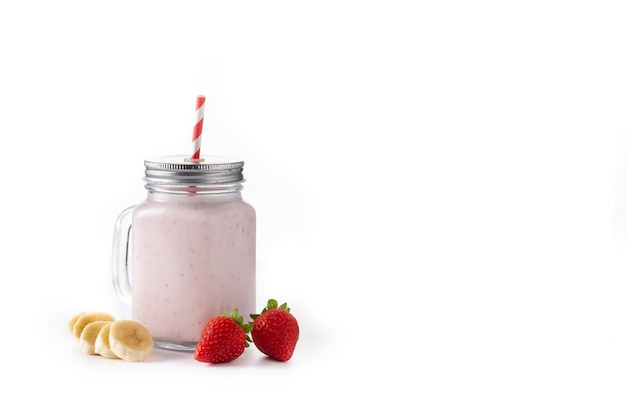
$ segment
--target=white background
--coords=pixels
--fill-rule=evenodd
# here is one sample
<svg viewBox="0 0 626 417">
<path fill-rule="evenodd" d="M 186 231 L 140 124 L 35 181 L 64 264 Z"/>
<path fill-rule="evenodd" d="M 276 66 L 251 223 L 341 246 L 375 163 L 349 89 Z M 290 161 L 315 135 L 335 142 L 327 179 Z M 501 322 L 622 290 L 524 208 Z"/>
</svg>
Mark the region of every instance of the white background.
<svg viewBox="0 0 626 417">
<path fill-rule="evenodd" d="M 259 415 L 356 415 L 363 412 L 423 416 L 624 416 L 626 412 L 626 190 L 626 157 L 621 157 L 626 130 L 626 6 L 617 1 L 314 1 L 262 1 L 92 2 L 59 0 L 4 2 L 0 7 L 0 135 L 1 139 L 3 274 L 0 378 L 4 383 L 1 405 L 24 415 L 39 407 L 73 416 L 146 413 L 210 415 L 213 411 Z M 226 366 L 205 366 L 188 355 L 155 350 L 150 362 L 135 364 L 80 354 L 66 327 L 69 318 L 81 310 L 105 310 L 122 317 L 129 312 L 116 298 L 110 283 L 111 234 L 119 211 L 143 199 L 143 158 L 189 152 L 196 94 L 207 95 L 202 154 L 234 155 L 246 160 L 244 197 L 258 210 L 258 304 L 271 297 L 288 302 L 301 325 L 301 338 L 292 361 L 276 364 L 252 350 Z"/>
</svg>

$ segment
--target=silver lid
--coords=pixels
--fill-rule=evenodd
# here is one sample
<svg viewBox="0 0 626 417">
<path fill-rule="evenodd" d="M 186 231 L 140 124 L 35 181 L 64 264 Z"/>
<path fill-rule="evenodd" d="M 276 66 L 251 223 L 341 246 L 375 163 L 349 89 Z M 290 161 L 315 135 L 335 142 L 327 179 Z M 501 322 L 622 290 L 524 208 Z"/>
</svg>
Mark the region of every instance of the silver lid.
<svg viewBox="0 0 626 417">
<path fill-rule="evenodd" d="M 231 158 L 215 156 L 206 156 L 197 161 L 195 160 L 190 160 L 188 156 L 182 156 L 171 156 L 151 158 L 144 161 L 145 169 L 145 179 L 148 183 L 155 184 L 172 185 L 183 184 L 187 185 L 192 184 L 215 184 L 238 183 L 244 181 L 243 170 L 244 162 L 240 160 Z"/>
</svg>

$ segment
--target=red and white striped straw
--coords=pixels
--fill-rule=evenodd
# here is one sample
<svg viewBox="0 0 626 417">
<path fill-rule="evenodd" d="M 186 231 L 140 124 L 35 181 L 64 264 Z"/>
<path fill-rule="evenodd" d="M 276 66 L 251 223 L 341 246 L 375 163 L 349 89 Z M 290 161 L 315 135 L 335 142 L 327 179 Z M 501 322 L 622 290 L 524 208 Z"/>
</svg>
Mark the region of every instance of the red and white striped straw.
<svg viewBox="0 0 626 417">
<path fill-rule="evenodd" d="M 191 160 L 199 160 L 200 158 L 201 147 L 202 133 L 203 122 L 204 116 L 204 110 L 205 96 L 199 94 L 196 101 L 195 120 L 195 124 L 193 129 L 192 146 L 192 153 Z"/>
</svg>

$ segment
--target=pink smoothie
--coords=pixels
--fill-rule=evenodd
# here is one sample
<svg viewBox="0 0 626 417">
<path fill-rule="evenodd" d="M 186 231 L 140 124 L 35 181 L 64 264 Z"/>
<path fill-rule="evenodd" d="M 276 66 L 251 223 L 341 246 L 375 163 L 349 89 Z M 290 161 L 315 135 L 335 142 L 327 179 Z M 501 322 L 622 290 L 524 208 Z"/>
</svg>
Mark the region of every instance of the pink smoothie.
<svg viewBox="0 0 626 417">
<path fill-rule="evenodd" d="M 132 275 L 133 297 L 132 306 L 133 318 L 145 324 L 151 331 L 156 342 L 180 344 L 193 348 L 204 326 L 210 318 L 236 308 L 245 321 L 250 320 L 249 315 L 255 312 L 255 282 L 256 218 L 255 209 L 241 199 L 241 193 L 222 194 L 224 195 L 167 195 L 165 201 L 157 194 L 152 194 L 134 209 L 132 227 Z"/>
</svg>

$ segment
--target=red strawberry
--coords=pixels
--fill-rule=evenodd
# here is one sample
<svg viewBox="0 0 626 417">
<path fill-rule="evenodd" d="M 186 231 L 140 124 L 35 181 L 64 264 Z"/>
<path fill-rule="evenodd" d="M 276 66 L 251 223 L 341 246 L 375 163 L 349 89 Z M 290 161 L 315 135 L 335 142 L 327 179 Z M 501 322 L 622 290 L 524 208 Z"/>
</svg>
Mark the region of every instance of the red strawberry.
<svg viewBox="0 0 626 417">
<path fill-rule="evenodd" d="M 215 317 L 208 321 L 203 329 L 198 343 L 194 352 L 194 359 L 201 362 L 214 363 L 220 363 L 229 362 L 237 358 L 242 355 L 250 340 L 247 334 L 251 328 L 251 323 L 243 324 L 243 318 L 238 315 L 238 310 L 235 309 L 231 312 Z"/>
<path fill-rule="evenodd" d="M 283 361 L 289 360 L 292 356 L 299 337 L 299 328 L 297 320 L 291 313 L 286 303 L 279 306 L 276 300 L 270 299 L 265 307 L 260 314 L 251 314 L 250 316 L 253 320 L 251 334 L 253 342 L 261 352 L 276 360 Z"/>
</svg>

